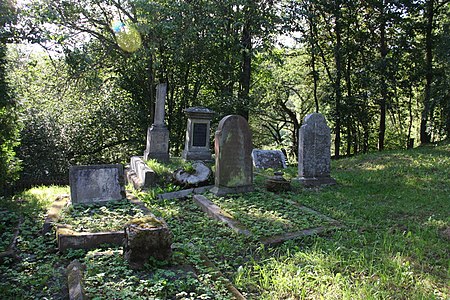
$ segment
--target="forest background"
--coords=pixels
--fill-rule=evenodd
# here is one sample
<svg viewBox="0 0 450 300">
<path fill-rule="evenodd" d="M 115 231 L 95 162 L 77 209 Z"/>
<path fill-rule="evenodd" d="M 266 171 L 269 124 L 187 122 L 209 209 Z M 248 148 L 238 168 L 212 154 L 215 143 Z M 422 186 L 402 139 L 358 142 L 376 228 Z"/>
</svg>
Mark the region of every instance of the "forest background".
<svg viewBox="0 0 450 300">
<path fill-rule="evenodd" d="M 317 0 L 311 1 L 289 0 L 157 0 L 153 1 L 137 0 L 45 0 L 13 1 L 0 1 L 0 195 L 20 182 L 49 183 L 67 180 L 68 166 L 73 164 L 126 163 L 131 155 L 140 155 L 145 148 L 147 128 L 152 124 L 156 84 L 167 82 L 166 123 L 170 131 L 170 151 L 172 156 L 179 156 L 184 146 L 186 119 L 183 109 L 193 106 L 205 106 L 216 111 L 213 127 L 226 114 L 240 114 L 248 119 L 253 132 L 254 147 L 284 149 L 291 161 L 296 162 L 298 131 L 306 114 L 316 112 L 324 113 L 332 130 L 334 158 L 379 150 L 405 148 L 415 139 L 416 144 L 427 144 L 450 137 L 450 3 L 446 0 Z M 139 41 L 124 41 L 139 46 L 134 49 L 124 47 L 115 23 L 136 34 L 127 35 Z"/>
</svg>

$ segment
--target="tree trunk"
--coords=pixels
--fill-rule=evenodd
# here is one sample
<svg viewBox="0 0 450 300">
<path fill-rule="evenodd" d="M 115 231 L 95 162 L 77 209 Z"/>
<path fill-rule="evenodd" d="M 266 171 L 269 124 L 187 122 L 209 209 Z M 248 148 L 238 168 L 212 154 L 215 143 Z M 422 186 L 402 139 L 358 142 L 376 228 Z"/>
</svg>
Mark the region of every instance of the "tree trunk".
<svg viewBox="0 0 450 300">
<path fill-rule="evenodd" d="M 425 92 L 424 99 L 423 108 L 420 127 L 420 141 L 422 144 L 431 143 L 431 134 L 427 130 L 428 118 L 430 113 L 431 95 L 431 86 L 433 78 L 433 68 L 432 64 L 433 58 L 433 33 L 434 11 L 434 0 L 428 0 L 426 3 L 427 8 L 426 11 L 427 20 L 425 37 L 426 41 L 426 68 L 425 66 L 426 75 Z"/>
<path fill-rule="evenodd" d="M 380 26 L 380 45 L 381 63 L 380 82 L 381 88 L 380 111 L 379 136 L 378 134 L 378 150 L 380 151 L 384 150 L 385 139 L 386 123 L 386 106 L 388 95 L 387 85 L 386 81 L 387 73 L 387 65 L 386 58 L 388 53 L 386 39 L 385 35 L 386 25 L 386 21 L 384 13 L 384 7 L 381 7 L 381 16 L 382 20 Z M 384 0 L 382 5 L 384 6 Z"/>
<path fill-rule="evenodd" d="M 335 158 L 339 158 L 340 155 L 341 137 L 340 133 L 341 129 L 341 102 L 342 98 L 341 83 L 341 74 L 342 70 L 341 61 L 342 60 L 341 55 L 342 42 L 341 37 L 341 12 L 340 1 L 336 1 L 335 22 L 336 45 L 334 50 L 334 54 L 336 67 L 335 90 L 335 111 L 336 115 L 335 130 Z"/>
<path fill-rule="evenodd" d="M 251 62 L 252 48 L 250 26 L 249 21 L 247 21 L 244 26 L 242 34 L 242 38 L 241 42 L 242 48 L 242 63 L 240 81 L 240 85 L 239 98 L 241 105 L 239 108 L 238 113 L 248 120 L 249 116 L 249 109 L 250 101 L 249 96 L 251 76 Z"/>
<path fill-rule="evenodd" d="M 310 5 L 309 10 L 310 15 L 309 20 L 309 22 L 310 38 L 309 38 L 311 50 L 311 63 L 313 82 L 313 93 L 315 105 L 315 112 L 318 113 L 319 111 L 319 103 L 317 94 L 318 84 L 318 73 L 316 70 L 316 46 L 315 48 L 316 42 L 316 29 L 315 22 L 313 18 L 314 13 L 314 9 L 313 5 Z"/>
</svg>

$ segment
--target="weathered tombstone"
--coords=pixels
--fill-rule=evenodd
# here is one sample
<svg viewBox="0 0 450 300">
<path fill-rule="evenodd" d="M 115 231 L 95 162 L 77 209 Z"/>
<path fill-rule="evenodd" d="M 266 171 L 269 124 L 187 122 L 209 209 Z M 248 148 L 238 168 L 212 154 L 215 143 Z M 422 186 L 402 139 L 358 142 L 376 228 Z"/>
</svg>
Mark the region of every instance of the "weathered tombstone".
<svg viewBox="0 0 450 300">
<path fill-rule="evenodd" d="M 128 182 L 132 183 L 135 189 L 145 189 L 155 185 L 156 183 L 156 178 L 157 174 L 145 163 L 142 157 L 136 156 L 132 156 L 130 162 L 130 169 L 127 174 L 128 178 Z"/>
<path fill-rule="evenodd" d="M 78 166 L 71 166 L 69 172 L 69 177 L 71 196 L 71 200 L 73 204 L 83 204 L 106 201 L 119 200 L 125 198 L 123 166 L 119 164 L 115 164 L 113 165 L 100 165 Z"/>
<path fill-rule="evenodd" d="M 184 152 L 183 150 L 182 156 L 184 160 L 198 160 L 209 161 L 211 160 L 210 139 L 210 122 L 214 114 L 212 110 L 202 107 L 192 107 L 184 110 L 185 113 L 188 118 Z"/>
<path fill-rule="evenodd" d="M 169 159 L 169 132 L 167 128 L 164 123 L 165 110 L 165 100 L 167 88 L 167 84 L 163 83 L 158 84 L 156 91 L 156 99 L 154 121 L 153 125 L 148 129 L 147 136 L 147 146 L 144 152 L 144 160 L 152 159 L 156 159 L 163 162 L 167 162 Z"/>
<path fill-rule="evenodd" d="M 267 169 L 268 168 L 276 169 L 287 168 L 286 163 L 286 158 L 281 150 L 268 150 L 254 149 L 252 152 L 253 165 L 257 168 Z"/>
<path fill-rule="evenodd" d="M 330 185 L 337 183 L 334 179 L 330 177 L 331 149 L 330 151 L 331 139 L 330 129 L 327 125 L 324 116 L 319 113 L 314 113 L 306 116 L 304 122 L 299 131 L 299 135 L 298 170 L 299 180 L 303 185 L 308 186 Z"/>
<path fill-rule="evenodd" d="M 251 154 L 252 148 L 252 135 L 248 123 L 243 117 L 236 115 L 228 115 L 219 122 L 218 128 L 215 134 L 215 154 L 216 158 L 215 167 L 215 187 L 210 191 L 217 195 L 222 195 L 230 193 L 240 193 L 253 191 L 253 170 Z"/>
</svg>

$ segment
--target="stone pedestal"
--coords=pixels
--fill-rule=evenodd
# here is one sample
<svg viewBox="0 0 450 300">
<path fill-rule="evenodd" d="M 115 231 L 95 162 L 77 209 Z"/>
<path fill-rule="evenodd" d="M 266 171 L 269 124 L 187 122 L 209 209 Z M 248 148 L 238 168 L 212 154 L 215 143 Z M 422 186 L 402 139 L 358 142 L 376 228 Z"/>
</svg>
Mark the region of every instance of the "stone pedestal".
<svg viewBox="0 0 450 300">
<path fill-rule="evenodd" d="M 155 107 L 154 122 L 152 126 L 148 129 L 147 136 L 147 144 L 146 149 L 144 152 L 144 160 L 152 159 L 156 159 L 160 161 L 165 162 L 169 161 L 169 132 L 167 128 L 164 123 L 165 107 L 165 100 L 167 88 L 167 84 L 163 83 L 158 85 L 156 91 L 156 100 Z"/>
<path fill-rule="evenodd" d="M 148 130 L 147 135 L 147 146 L 144 152 L 144 159 L 147 160 L 151 159 L 155 159 L 162 162 L 166 162 L 169 161 L 169 131 L 164 124 L 160 125 L 153 124 Z"/>
<path fill-rule="evenodd" d="M 219 196 L 231 193 L 240 193 L 253 191 L 253 166 L 251 154 L 252 150 L 252 137 L 250 129 L 247 122 L 243 117 L 236 115 L 230 115 L 223 118 L 220 122 L 217 130 L 215 134 L 215 152 L 216 158 L 215 187 L 210 191 Z"/>
<path fill-rule="evenodd" d="M 318 113 L 314 113 L 306 116 L 304 122 L 299 131 L 298 173 L 299 177 L 298 180 L 305 186 L 310 186 L 331 185 L 337 183 L 334 179 L 330 177 L 331 153 L 331 138 L 330 129 L 327 125 L 324 116 Z"/>
<path fill-rule="evenodd" d="M 210 138 L 210 122 L 214 114 L 212 110 L 202 107 L 192 107 L 184 110 L 186 115 L 188 118 L 184 151 L 182 153 L 183 160 L 194 160 L 211 161 Z"/>
</svg>

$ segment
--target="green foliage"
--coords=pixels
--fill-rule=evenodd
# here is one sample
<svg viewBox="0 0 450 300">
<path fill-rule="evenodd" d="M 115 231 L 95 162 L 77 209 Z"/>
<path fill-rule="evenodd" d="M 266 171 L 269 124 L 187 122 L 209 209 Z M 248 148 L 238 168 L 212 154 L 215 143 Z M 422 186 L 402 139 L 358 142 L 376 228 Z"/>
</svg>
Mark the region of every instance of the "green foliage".
<svg viewBox="0 0 450 300">
<path fill-rule="evenodd" d="M 21 124 L 18 113 L 17 103 L 8 80 L 6 52 L 7 48 L 6 44 L 12 35 L 11 28 L 15 14 L 12 3 L 8 1 L 2 1 L 0 5 L 0 196 L 4 194 L 6 187 L 9 187 L 18 177 L 18 173 L 20 170 L 20 161 L 16 156 L 16 149 L 19 144 L 19 132 Z"/>
<path fill-rule="evenodd" d="M 65 224 L 70 225 L 70 229 L 79 232 L 92 232 L 115 231 L 121 231 L 126 223 L 133 218 L 143 217 L 145 215 L 139 207 L 124 199 L 125 200 L 112 201 L 102 204 L 78 205 L 73 205 L 62 210 L 59 222 Z"/>
<path fill-rule="evenodd" d="M 174 235 L 173 257 L 165 262 L 149 261 L 144 270 L 135 272 L 129 268 L 118 249 L 96 249 L 92 251 L 75 250 L 63 255 L 54 251 L 56 242 L 53 234 L 42 236 L 41 231 L 45 210 L 57 194 L 67 193 L 67 188 L 37 188 L 0 202 L 0 218 L 11 220 L 4 211 L 23 218 L 17 246 L 21 260 L 17 261 L 7 258 L 0 266 L 0 290 L 4 298 L 38 298 L 57 299 L 64 298 L 60 288 L 66 284 L 64 269 L 75 257 L 86 265 L 85 278 L 86 290 L 91 298 L 128 298 L 153 297 L 163 299 L 231 299 L 222 281 L 213 275 L 218 270 L 204 265 L 206 260 L 212 261 L 223 274 L 234 283 L 247 299 L 386 299 L 390 298 L 413 299 L 446 299 L 450 296 L 448 292 L 448 231 L 450 227 L 448 194 L 450 185 L 448 166 L 450 162 L 450 144 L 443 143 L 438 146 L 422 147 L 406 151 L 388 151 L 333 161 L 332 175 L 339 182 L 336 186 L 277 195 L 260 192 L 231 197 L 241 205 L 271 206 L 270 211 L 282 211 L 288 199 L 301 203 L 341 221 L 346 226 L 334 232 L 319 236 L 306 237 L 269 248 L 263 246 L 253 239 L 239 235 L 223 224 L 210 218 L 190 199 L 161 200 L 154 197 L 154 192 L 138 194 L 152 212 L 166 220 Z M 295 176 L 295 169 L 287 169 L 288 176 Z M 223 200 L 223 204 L 233 208 L 236 204 Z M 16 226 L 8 223 L 7 228 Z"/>
</svg>

